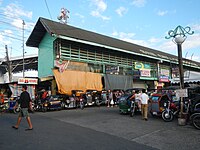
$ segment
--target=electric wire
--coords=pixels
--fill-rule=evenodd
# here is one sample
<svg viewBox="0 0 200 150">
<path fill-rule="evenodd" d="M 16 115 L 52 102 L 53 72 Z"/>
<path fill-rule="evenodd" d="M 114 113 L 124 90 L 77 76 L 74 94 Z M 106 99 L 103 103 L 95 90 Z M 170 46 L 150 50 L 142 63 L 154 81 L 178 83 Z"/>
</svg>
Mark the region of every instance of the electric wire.
<svg viewBox="0 0 200 150">
<path fill-rule="evenodd" d="M 47 1 L 45 0 L 45 4 L 46 6 L 51 19 L 52 21 L 52 18 L 48 5 Z"/>
</svg>

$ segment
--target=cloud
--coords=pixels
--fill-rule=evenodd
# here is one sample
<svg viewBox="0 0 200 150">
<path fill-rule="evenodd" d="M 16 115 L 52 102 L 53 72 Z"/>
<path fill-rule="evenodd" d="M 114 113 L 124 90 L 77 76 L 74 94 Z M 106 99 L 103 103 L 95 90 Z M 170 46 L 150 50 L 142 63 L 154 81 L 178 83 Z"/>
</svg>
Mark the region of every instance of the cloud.
<svg viewBox="0 0 200 150">
<path fill-rule="evenodd" d="M 2 14 L 4 18 L 5 22 L 6 23 L 1 25 L 2 29 L 4 28 L 10 30 L 5 30 L 1 33 L 0 38 L 1 43 L 4 45 L 8 45 L 9 47 L 13 47 L 13 50 L 11 55 L 19 55 L 19 53 L 17 50 L 21 48 L 22 42 L 22 29 L 23 25 L 22 24 L 22 20 L 25 19 L 25 27 L 24 25 L 25 31 L 25 40 L 26 42 L 26 37 L 28 36 L 30 29 L 31 31 L 34 26 L 36 24 L 28 20 L 32 19 L 32 12 L 30 11 L 26 11 L 22 6 L 17 3 L 10 3 L 7 5 L 0 5 L 1 7 Z M 1 3 L 2 1 L 0 0 L 0 1 Z"/>
<path fill-rule="evenodd" d="M 156 13 L 160 16 L 163 16 L 169 13 L 167 12 L 169 11 L 162 11 L 160 10 Z"/>
<path fill-rule="evenodd" d="M 120 6 L 117 10 L 116 8 L 116 12 L 121 18 L 126 12 L 127 14 L 128 9 L 126 9 L 126 8 L 121 6 L 121 8 Z"/>
<path fill-rule="evenodd" d="M 133 0 L 131 4 L 137 7 L 144 7 L 146 3 L 146 0 Z"/>
<path fill-rule="evenodd" d="M 192 30 L 194 30 L 194 32 L 200 32 L 200 24 L 192 24 L 191 27 Z"/>
<path fill-rule="evenodd" d="M 112 33 L 112 37 L 113 35 L 114 37 L 124 41 L 139 45 L 148 47 L 149 46 L 148 42 L 147 42 L 143 40 L 136 40 L 132 38 L 135 36 L 135 33 L 131 33 L 119 32 L 115 31 Z"/>
<path fill-rule="evenodd" d="M 105 0 L 92 0 L 93 4 L 97 7 L 97 11 L 104 12 L 107 8 L 107 4 L 103 1 Z"/>
<path fill-rule="evenodd" d="M 92 11 L 91 14 L 91 15 L 95 17 L 100 18 L 103 20 L 110 20 L 110 18 L 106 16 L 103 16 L 100 12 L 96 11 Z"/>
<path fill-rule="evenodd" d="M 90 14 L 95 17 L 100 18 L 103 20 L 110 20 L 110 18 L 106 16 L 102 15 L 102 12 L 103 14 L 106 10 L 107 8 L 107 4 L 103 1 L 105 0 L 91 0 L 91 5 L 95 7 L 95 10 L 91 11 L 91 13 Z"/>
<path fill-rule="evenodd" d="M 173 43 L 172 39 L 165 39 L 165 36 L 160 37 L 156 38 L 157 37 L 152 37 L 147 40 L 140 40 L 134 39 L 136 34 L 134 33 L 128 33 L 115 31 L 112 33 L 112 37 L 113 36 L 124 41 L 126 41 L 131 43 L 136 44 L 154 49 L 155 50 L 161 51 L 165 53 L 171 54 L 176 56 L 178 55 L 177 46 L 175 43 Z M 185 41 L 182 45 L 182 50 L 184 56 L 187 52 L 189 52 L 187 59 L 191 59 L 191 55 L 194 53 L 193 57 L 192 55 L 192 60 L 199 62 L 200 62 L 200 53 L 199 49 L 200 45 L 200 24 L 191 24 L 190 26 L 192 31 L 194 31 L 194 34 L 192 35 L 188 35 L 186 40 Z M 167 32 L 164 34 L 167 35 Z M 182 57 L 187 57 L 185 56 Z"/>
<path fill-rule="evenodd" d="M 200 41 L 199 43 L 200 39 L 200 33 L 199 33 L 192 35 L 188 36 L 184 43 L 183 42 L 183 47 L 186 49 L 190 49 L 199 48 L 200 46 Z"/>
<path fill-rule="evenodd" d="M 156 14 L 159 16 L 172 15 L 176 13 L 176 10 L 156 10 Z"/>
<path fill-rule="evenodd" d="M 75 13 L 75 17 L 76 16 L 80 18 L 82 23 L 86 22 L 85 21 L 85 16 L 82 15 L 78 13 Z"/>
<path fill-rule="evenodd" d="M 161 42 L 161 39 L 159 38 L 151 37 L 148 41 L 148 42 L 153 43 L 157 43 Z"/>
<path fill-rule="evenodd" d="M 75 13 L 75 16 L 78 16 L 79 18 L 83 19 L 86 18 L 82 15 L 78 13 Z"/>
<path fill-rule="evenodd" d="M 10 45 L 12 42 L 9 40 L 7 40 L 9 39 L 4 37 L 4 32 L 3 35 L 1 32 L 0 35 L 0 41 L 1 43 L 0 48 L 4 45 Z M 2 49 L 4 49 L 3 47 Z"/>
<path fill-rule="evenodd" d="M 4 33 L 7 34 L 12 34 L 14 32 L 11 30 L 4 30 Z"/>
<path fill-rule="evenodd" d="M 12 25 L 18 28 L 22 29 L 23 24 L 22 26 L 23 21 L 20 19 L 13 19 L 13 21 L 11 23 Z"/>
<path fill-rule="evenodd" d="M 26 11 L 23 10 L 19 5 L 12 3 L 8 5 L 4 8 L 3 9 L 5 15 L 9 17 L 14 18 L 26 17 L 31 19 L 32 17 L 32 12 Z"/>
<path fill-rule="evenodd" d="M 127 33 L 114 31 L 112 34 L 112 36 L 114 36 L 121 39 L 126 39 L 124 38 L 129 39 L 130 39 L 134 37 L 135 35 L 135 33 Z"/>
<path fill-rule="evenodd" d="M 0 42 L 3 42 L 3 37 L 1 33 L 0 36 Z"/>
</svg>

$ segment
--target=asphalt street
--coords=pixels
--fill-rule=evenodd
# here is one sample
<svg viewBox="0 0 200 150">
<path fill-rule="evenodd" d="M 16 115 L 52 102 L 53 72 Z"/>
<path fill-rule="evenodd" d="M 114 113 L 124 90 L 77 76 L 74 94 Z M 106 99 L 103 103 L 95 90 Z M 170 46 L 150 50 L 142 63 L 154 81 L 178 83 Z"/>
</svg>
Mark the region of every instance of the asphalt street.
<svg viewBox="0 0 200 150">
<path fill-rule="evenodd" d="M 37 112 L 31 115 L 34 129 L 31 131 L 25 131 L 28 126 L 25 119 L 22 120 L 19 130 L 16 130 L 10 127 L 15 124 L 17 119 L 17 114 L 7 113 L 0 114 L 0 150 L 9 150 L 13 149 L 20 150 L 42 150 L 46 149 L 51 150 L 63 150 L 61 149 L 70 150 L 80 150 L 84 149 L 99 150 L 130 150 L 128 149 L 143 150 L 159 149 L 166 150 L 195 150 L 199 149 L 200 141 L 200 131 L 195 129 L 192 125 L 180 126 L 177 125 L 177 120 L 170 122 L 165 122 L 159 117 L 154 118 L 150 117 L 148 121 L 141 120 L 141 116 L 137 115 L 132 118 L 127 115 L 120 115 L 118 107 L 111 108 L 103 107 L 90 107 L 83 110 L 79 109 L 72 109 L 68 110 L 45 112 L 47 113 Z"/>
</svg>

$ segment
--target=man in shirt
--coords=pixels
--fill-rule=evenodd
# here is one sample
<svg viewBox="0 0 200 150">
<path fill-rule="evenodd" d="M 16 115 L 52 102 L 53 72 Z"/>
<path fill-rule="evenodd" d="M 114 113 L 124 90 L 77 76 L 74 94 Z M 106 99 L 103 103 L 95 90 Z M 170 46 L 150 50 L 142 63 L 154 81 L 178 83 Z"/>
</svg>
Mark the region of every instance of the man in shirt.
<svg viewBox="0 0 200 150">
<path fill-rule="evenodd" d="M 22 88 L 22 93 L 21 93 L 19 101 L 18 101 L 14 107 L 14 109 L 20 105 L 21 109 L 18 116 L 17 122 L 15 126 L 12 126 L 12 128 L 17 129 L 19 128 L 20 123 L 22 119 L 22 117 L 26 117 L 27 123 L 28 121 L 29 128 L 26 129 L 26 131 L 31 130 L 33 130 L 33 128 L 30 117 L 28 111 L 29 107 L 32 111 L 32 103 L 29 93 L 25 90 L 27 90 L 27 86 L 23 85 Z"/>
<path fill-rule="evenodd" d="M 148 115 L 148 103 L 149 97 L 146 93 L 146 90 L 144 89 L 142 89 L 141 100 L 141 107 L 142 111 L 141 109 L 142 117 L 142 119 L 146 121 L 148 120 L 147 113 Z"/>
</svg>

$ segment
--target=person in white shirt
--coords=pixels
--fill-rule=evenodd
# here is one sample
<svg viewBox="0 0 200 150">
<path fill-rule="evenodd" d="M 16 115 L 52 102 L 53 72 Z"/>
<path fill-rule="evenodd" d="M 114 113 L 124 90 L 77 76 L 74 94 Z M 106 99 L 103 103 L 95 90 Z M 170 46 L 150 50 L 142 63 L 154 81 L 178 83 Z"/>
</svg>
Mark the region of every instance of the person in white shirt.
<svg viewBox="0 0 200 150">
<path fill-rule="evenodd" d="M 141 109 L 142 116 L 142 119 L 146 121 L 148 120 L 148 115 L 147 117 L 148 113 L 148 103 L 149 97 L 146 93 L 146 90 L 144 89 L 142 89 L 141 100 L 141 107 L 142 111 Z"/>
</svg>

